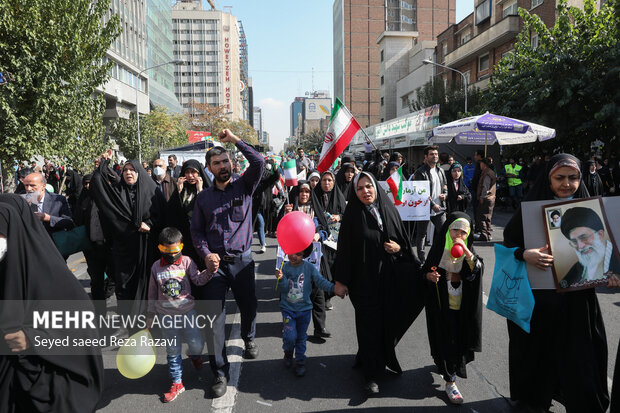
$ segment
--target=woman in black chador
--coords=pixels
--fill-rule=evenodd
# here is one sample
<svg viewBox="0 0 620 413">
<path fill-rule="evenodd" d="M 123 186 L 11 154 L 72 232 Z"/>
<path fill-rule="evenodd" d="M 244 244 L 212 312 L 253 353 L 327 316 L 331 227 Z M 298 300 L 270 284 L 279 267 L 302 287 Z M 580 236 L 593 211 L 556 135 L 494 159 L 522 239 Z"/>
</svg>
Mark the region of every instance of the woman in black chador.
<svg viewBox="0 0 620 413">
<path fill-rule="evenodd" d="M 356 173 L 356 169 L 354 163 L 344 162 L 336 174 L 336 184 L 339 189 L 345 198 L 345 199 L 349 199 L 350 192 L 355 192 L 351 190 L 351 188 L 353 179 Z"/>
<path fill-rule="evenodd" d="M 482 259 L 476 255 L 473 246 L 472 225 L 470 217 L 463 212 L 453 212 L 447 218 L 440 232 L 441 236 L 434 240 L 423 270 L 427 280 L 426 293 L 426 311 L 427 327 L 431 354 L 440 373 L 446 382 L 445 389 L 451 404 L 463 404 L 463 398 L 456 385 L 456 376 L 467 379 L 466 364 L 474 360 L 474 352 L 481 352 L 482 295 L 481 283 L 484 267 Z M 457 244 L 461 246 L 463 253 L 458 259 L 452 256 L 451 249 Z"/>
<path fill-rule="evenodd" d="M 531 330 L 529 334 L 512 322 L 507 320 L 509 337 L 509 370 L 511 398 L 522 402 L 536 411 L 548 411 L 553 398 L 563 404 L 568 413 L 604 413 L 609 405 L 609 396 L 607 386 L 607 346 L 604 324 L 595 290 L 591 288 L 559 294 L 555 289 L 533 289 L 535 304 L 530 325 Z M 579 159 L 569 154 L 557 154 L 551 158 L 526 197 L 525 201 L 548 200 L 552 202 L 589 197 L 582 179 Z M 545 244 L 525 251 L 523 225 L 522 211 L 520 207 L 504 229 L 504 243 L 507 248 L 517 247 L 514 257 L 544 270 L 551 267 L 554 260 Z"/>
<path fill-rule="evenodd" d="M 188 160 L 183 163 L 179 177 L 176 183 L 176 187 L 169 200 L 166 216 L 166 226 L 177 228 L 182 234 L 184 242 L 183 254 L 189 256 L 196 264 L 200 270 L 205 270 L 205 266 L 204 259 L 200 257 L 194 248 L 191 240 L 190 223 L 194 209 L 196 198 L 198 193 L 212 185 L 211 181 L 205 172 L 201 163 L 196 160 Z"/>
<path fill-rule="evenodd" d="M 359 349 L 356 358 L 356 365 L 362 368 L 365 382 L 364 389 L 369 394 L 379 393 L 377 381 L 387 367 L 398 374 L 403 373 L 395 354 L 395 346 L 423 308 L 423 286 L 418 263 L 414 257 L 409 239 L 396 208 L 383 190 L 379 190 L 375 178 L 367 172 L 363 172 L 355 177 L 340 229 L 334 277 L 335 281 L 347 287 L 355 311 L 356 331 Z"/>
<path fill-rule="evenodd" d="M 70 343 L 74 339 L 94 339 L 98 338 L 96 329 L 33 329 L 33 311 L 50 309 L 36 306 L 42 304 L 41 300 L 51 300 L 64 306 L 56 309 L 95 311 L 81 284 L 71 272 L 41 223 L 34 215 L 25 201 L 16 195 L 0 195 L 0 412 L 93 412 L 103 389 L 103 365 L 100 351 L 95 347 L 82 348 L 74 354 L 70 348 L 61 348 L 59 352 L 38 349 L 33 351 L 36 336 L 52 339 L 62 339 L 70 335 Z"/>
<path fill-rule="evenodd" d="M 462 167 L 457 161 L 450 166 L 450 170 L 446 172 L 446 178 L 448 189 L 448 195 L 446 200 L 448 213 L 458 211 L 465 212 L 469 203 L 473 197 L 464 183 L 462 171 Z"/>
<path fill-rule="evenodd" d="M 164 210 L 165 200 L 163 194 L 157 190 L 154 182 L 137 160 L 129 160 L 124 164 L 121 174 L 120 182 L 116 182 L 112 171 L 108 168 L 109 160 L 103 157 L 99 167 L 93 174 L 90 185 L 90 190 L 101 215 L 112 228 L 112 255 L 117 298 L 121 314 L 140 313 L 144 310 L 144 302 L 147 297 L 147 285 L 148 275 L 156 253 L 157 233 Z M 139 300 L 134 304 L 134 300 Z"/>
</svg>

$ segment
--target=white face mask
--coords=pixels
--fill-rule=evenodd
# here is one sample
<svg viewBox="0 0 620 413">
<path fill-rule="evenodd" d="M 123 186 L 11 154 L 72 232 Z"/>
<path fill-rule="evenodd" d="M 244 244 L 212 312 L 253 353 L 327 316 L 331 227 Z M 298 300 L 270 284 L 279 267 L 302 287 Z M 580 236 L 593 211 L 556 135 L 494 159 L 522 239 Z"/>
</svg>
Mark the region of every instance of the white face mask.
<svg viewBox="0 0 620 413">
<path fill-rule="evenodd" d="M 6 238 L 0 237 L 0 260 L 1 262 L 4 258 L 7 252 L 7 244 L 8 246 L 7 240 Z"/>
<path fill-rule="evenodd" d="M 26 202 L 29 204 L 38 204 L 38 194 L 35 192 L 28 192 L 20 195 L 26 200 Z"/>
<path fill-rule="evenodd" d="M 271 170 L 272 165 L 268 163 L 266 164 L 265 165 L 265 169 L 269 171 L 270 170 Z"/>
<path fill-rule="evenodd" d="M 153 169 L 153 174 L 159 177 L 161 177 L 165 175 L 165 170 L 159 166 L 158 166 Z"/>
</svg>

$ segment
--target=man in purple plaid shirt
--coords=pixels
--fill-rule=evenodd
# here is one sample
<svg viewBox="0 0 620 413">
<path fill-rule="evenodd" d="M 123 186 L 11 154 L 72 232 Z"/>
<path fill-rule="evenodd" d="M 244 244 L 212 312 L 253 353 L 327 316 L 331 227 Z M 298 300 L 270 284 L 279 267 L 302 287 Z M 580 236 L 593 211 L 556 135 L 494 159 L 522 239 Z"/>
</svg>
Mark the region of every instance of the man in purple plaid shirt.
<svg viewBox="0 0 620 413">
<path fill-rule="evenodd" d="M 223 311 L 213 324 L 213 344 L 209 343 L 209 355 L 210 365 L 216 378 L 212 387 L 213 397 L 222 397 L 226 392 L 229 368 L 225 344 L 225 297 L 229 288 L 232 290 L 241 315 L 241 335 L 245 343 L 245 358 L 254 358 L 258 357 L 258 349 L 254 341 L 256 326 L 257 298 L 255 292 L 255 265 L 250 248 L 252 241 L 252 196 L 263 174 L 264 158 L 250 146 L 242 141 L 229 130 L 225 129 L 218 135 L 222 143 L 234 143 L 249 162 L 249 166 L 242 176 L 232 181 L 232 163 L 228 153 L 223 147 L 213 147 L 206 155 L 207 166 L 214 177 L 214 185 L 200 192 L 197 196 L 191 223 L 191 230 L 193 245 L 200 256 L 204 258 L 207 270 L 214 273 L 212 280 L 199 289 L 197 296 L 202 300 L 220 300 Z"/>
</svg>

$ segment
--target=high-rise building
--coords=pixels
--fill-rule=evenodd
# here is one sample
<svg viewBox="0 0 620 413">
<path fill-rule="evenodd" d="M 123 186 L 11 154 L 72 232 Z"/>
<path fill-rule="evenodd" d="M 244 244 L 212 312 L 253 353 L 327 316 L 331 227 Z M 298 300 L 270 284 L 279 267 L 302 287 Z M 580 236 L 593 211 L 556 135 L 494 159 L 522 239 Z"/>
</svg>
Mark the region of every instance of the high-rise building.
<svg viewBox="0 0 620 413">
<path fill-rule="evenodd" d="M 406 47 L 412 47 L 417 40 L 432 40 L 455 21 L 455 0 L 333 0 L 334 78 L 334 95 L 344 102 L 363 127 L 378 123 L 382 119 L 381 98 L 385 101 L 389 98 L 381 93 L 389 89 L 381 88 L 381 64 L 387 60 L 389 52 L 394 51 L 398 58 L 407 58 Z M 384 40 L 395 39 L 395 47 L 378 44 L 381 35 Z M 387 78 L 398 80 L 396 73 L 390 73 Z M 389 90 L 395 91 L 395 87 L 390 86 Z"/>
<path fill-rule="evenodd" d="M 172 9 L 174 58 L 184 60 L 187 64 L 175 66 L 175 92 L 184 110 L 194 114 L 198 111 L 193 107 L 192 102 L 224 107 L 224 113 L 234 120 L 244 119 L 241 88 L 240 29 L 237 19 L 230 13 L 217 10 L 204 10 L 200 0 L 187 0 L 175 4 Z"/>
<path fill-rule="evenodd" d="M 145 2 L 138 0 L 127 0 L 122 2 L 114 1 L 110 4 L 110 15 L 117 14 L 120 18 L 120 24 L 123 29 L 121 33 L 110 46 L 103 61 L 112 61 L 111 79 L 99 88 L 106 100 L 106 109 L 104 115 L 104 124 L 109 127 L 110 122 L 118 118 L 129 118 L 130 113 L 137 110 L 141 113 L 149 113 L 150 109 L 147 84 L 148 78 L 148 73 L 141 73 L 147 66 L 147 42 L 146 13 Z"/>
<path fill-rule="evenodd" d="M 290 117 L 291 115 L 290 124 L 290 136 L 296 136 L 296 132 L 298 128 L 299 124 L 299 116 L 303 116 L 304 101 L 305 97 L 296 97 L 291 104 L 290 109 Z"/>
<path fill-rule="evenodd" d="M 147 19 L 147 61 L 148 67 L 165 64 L 149 70 L 149 87 L 148 92 L 151 106 L 165 106 L 170 112 L 177 113 L 181 113 L 182 109 L 174 92 L 174 65 L 165 63 L 173 60 L 172 16 L 170 2 L 167 0 L 147 0 L 147 11 L 146 15 Z"/>
<path fill-rule="evenodd" d="M 259 107 L 255 106 L 254 108 L 253 106 L 253 126 L 256 131 L 257 131 L 257 135 L 259 140 L 262 138 L 263 132 L 263 124 L 262 109 Z"/>
<path fill-rule="evenodd" d="M 248 44 L 241 20 L 239 23 L 240 38 L 239 43 L 240 49 L 239 53 L 240 59 L 240 66 L 241 96 L 243 111 L 243 119 L 249 120 L 250 111 L 249 108 L 249 91 L 248 82 L 249 78 L 248 55 Z"/>
</svg>

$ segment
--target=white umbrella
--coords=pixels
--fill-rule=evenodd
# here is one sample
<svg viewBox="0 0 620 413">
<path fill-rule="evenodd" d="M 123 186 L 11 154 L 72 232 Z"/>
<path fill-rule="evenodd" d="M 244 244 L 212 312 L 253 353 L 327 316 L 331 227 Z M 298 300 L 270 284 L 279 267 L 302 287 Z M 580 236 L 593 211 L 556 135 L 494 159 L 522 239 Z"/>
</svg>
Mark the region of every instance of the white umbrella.
<svg viewBox="0 0 620 413">
<path fill-rule="evenodd" d="M 480 145 L 485 145 L 485 156 L 487 145 L 497 142 L 501 145 L 507 145 L 531 143 L 537 140 L 544 141 L 555 137 L 555 130 L 544 126 L 529 122 L 498 115 L 487 113 L 482 115 L 465 118 L 442 125 L 434 128 L 430 138 L 436 143 L 448 143 L 454 138 L 457 144 Z"/>
</svg>

